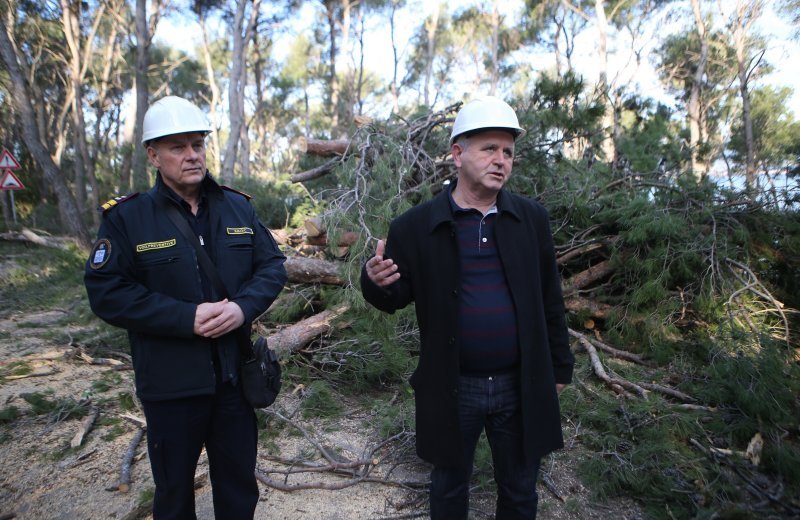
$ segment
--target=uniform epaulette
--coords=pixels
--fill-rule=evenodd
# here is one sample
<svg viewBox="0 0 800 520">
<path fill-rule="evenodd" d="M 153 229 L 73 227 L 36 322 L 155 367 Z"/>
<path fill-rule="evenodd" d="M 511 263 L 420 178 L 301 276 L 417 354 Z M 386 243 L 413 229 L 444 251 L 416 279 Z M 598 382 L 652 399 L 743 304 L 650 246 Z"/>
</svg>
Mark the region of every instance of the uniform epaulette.
<svg viewBox="0 0 800 520">
<path fill-rule="evenodd" d="M 139 195 L 138 191 L 127 195 L 115 197 L 102 204 L 98 206 L 98 210 L 104 213 L 117 205 L 132 199 Z"/>
<path fill-rule="evenodd" d="M 247 200 L 251 200 L 252 196 L 244 192 L 235 189 L 225 185 L 220 185 L 222 189 L 244 196 Z"/>
</svg>

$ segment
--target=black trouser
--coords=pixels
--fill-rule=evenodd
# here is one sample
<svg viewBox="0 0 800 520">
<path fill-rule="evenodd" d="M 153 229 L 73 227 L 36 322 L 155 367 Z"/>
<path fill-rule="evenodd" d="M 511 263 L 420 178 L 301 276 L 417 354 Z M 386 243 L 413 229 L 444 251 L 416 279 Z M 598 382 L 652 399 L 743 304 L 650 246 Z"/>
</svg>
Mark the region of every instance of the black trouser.
<svg viewBox="0 0 800 520">
<path fill-rule="evenodd" d="M 156 488 L 153 509 L 153 520 L 170 519 L 195 519 L 194 478 L 197 462 L 203 446 L 205 446 L 209 461 L 215 517 L 229 519 L 252 519 L 259 495 L 259 489 L 254 475 L 256 458 L 257 430 L 254 411 L 245 401 L 240 388 L 226 383 L 218 385 L 216 395 L 194 397 L 163 401 L 143 401 L 148 430 L 147 434 L 149 455 Z"/>
</svg>

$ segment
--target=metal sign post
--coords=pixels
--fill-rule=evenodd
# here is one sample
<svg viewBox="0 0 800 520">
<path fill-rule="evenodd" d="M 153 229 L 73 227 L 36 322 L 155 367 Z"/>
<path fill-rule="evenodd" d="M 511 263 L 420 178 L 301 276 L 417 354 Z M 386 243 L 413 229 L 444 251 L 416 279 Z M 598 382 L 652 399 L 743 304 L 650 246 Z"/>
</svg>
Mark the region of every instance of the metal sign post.
<svg viewBox="0 0 800 520">
<path fill-rule="evenodd" d="M 0 181 L 0 189 L 10 191 L 12 211 L 14 225 L 18 224 L 17 221 L 14 191 L 25 189 L 25 187 L 12 170 L 20 168 L 20 164 L 8 150 L 4 148 L 0 156 L 0 170 L 5 170 Z"/>
</svg>

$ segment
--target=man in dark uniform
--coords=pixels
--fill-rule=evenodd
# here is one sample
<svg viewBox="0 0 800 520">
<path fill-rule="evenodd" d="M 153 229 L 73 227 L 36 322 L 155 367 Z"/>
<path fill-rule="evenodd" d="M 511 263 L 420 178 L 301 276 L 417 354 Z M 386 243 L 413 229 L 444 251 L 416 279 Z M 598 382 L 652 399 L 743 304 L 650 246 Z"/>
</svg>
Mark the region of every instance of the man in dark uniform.
<svg viewBox="0 0 800 520">
<path fill-rule="evenodd" d="M 364 298 L 378 309 L 391 313 L 415 301 L 421 344 L 419 363 L 410 381 L 415 393 L 417 453 L 432 464 L 430 499 L 431 517 L 435 520 L 466 520 L 474 452 L 481 432 L 485 430 L 491 449 L 498 491 L 496 519 L 533 519 L 537 509 L 536 483 L 540 457 L 563 446 L 557 394 L 571 381 L 574 359 L 570 350 L 562 295 L 547 211 L 537 202 L 502 190 L 511 174 L 516 138 L 524 133 L 512 108 L 497 97 L 484 97 L 466 104 L 456 116 L 451 136 L 451 153 L 458 172 L 457 181 L 430 201 L 409 210 L 391 223 L 387 241 L 378 241 L 376 255 L 366 262 L 360 279 Z"/>
<path fill-rule="evenodd" d="M 257 431 L 255 413 L 243 397 L 239 380 L 240 346 L 249 344 L 251 323 L 273 303 L 286 282 L 285 259 L 269 232 L 259 221 L 246 195 L 217 184 L 205 168 L 205 136 L 211 130 L 201 109 L 184 99 L 170 95 L 153 103 L 145 115 L 143 141 L 150 163 L 158 170 L 155 186 L 147 192 L 110 201 L 104 205 L 104 218 L 85 270 L 85 282 L 92 310 L 106 322 L 128 330 L 134 367 L 137 394 L 142 403 L 147 423 L 148 450 L 156 489 L 153 508 L 154 519 L 195 518 L 194 475 L 201 450 L 205 446 L 209 461 L 215 516 L 228 519 L 252 519 L 259 494 L 255 474 Z M 175 207 L 187 221 L 213 262 L 229 296 L 222 299 L 198 264 L 196 251 L 167 215 L 167 206 Z"/>
</svg>

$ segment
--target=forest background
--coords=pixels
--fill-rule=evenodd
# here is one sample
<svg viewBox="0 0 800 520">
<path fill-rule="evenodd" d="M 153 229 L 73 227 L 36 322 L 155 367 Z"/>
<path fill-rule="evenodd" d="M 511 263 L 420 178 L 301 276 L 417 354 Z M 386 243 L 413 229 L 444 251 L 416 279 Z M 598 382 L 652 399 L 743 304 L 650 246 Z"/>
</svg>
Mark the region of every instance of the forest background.
<svg viewBox="0 0 800 520">
<path fill-rule="evenodd" d="M 214 130 L 208 138 L 208 167 L 222 182 L 246 191 L 295 266 L 286 292 L 258 324 L 281 345 L 290 383 L 305 382 L 309 413 L 339 413 L 339 395 L 385 394 L 385 438 L 413 434 L 413 411 L 406 382 L 418 349 L 412 309 L 387 317 L 363 304 L 357 290 L 358 270 L 395 215 L 438 192 L 455 173 L 447 152 L 448 128 L 462 100 L 491 93 L 509 100 L 529 134 L 518 141 L 511 189 L 542 201 L 550 211 L 578 363 L 576 382 L 562 398 L 565 421 L 576 427 L 573 438 L 591 451 L 578 470 L 598 498 L 633 496 L 652 517 L 679 518 L 760 513 L 784 518 L 800 515 L 800 344 L 796 336 L 800 298 L 800 220 L 798 216 L 800 138 L 794 65 L 800 21 L 800 1 L 690 0 L 420 2 L 399 0 L 244 1 L 0 1 L 0 142 L 20 163 L 15 172 L 27 189 L 1 193 L 5 238 L 66 247 L 67 265 L 79 270 L 102 214 L 94 208 L 113 196 L 147 189 L 154 179 L 139 145 L 147 103 L 167 94 L 184 96 L 207 110 Z M 125 339 L 108 332 L 78 339 L 90 353 L 125 352 Z M 26 274 L 12 271 L 2 295 L 22 307 Z M 3 411 L 3 427 L 12 427 L 18 416 L 10 407 Z M 304 339 L 280 340 L 286 330 L 301 330 Z M 374 35 L 381 34 L 382 55 L 375 61 Z"/>
</svg>

